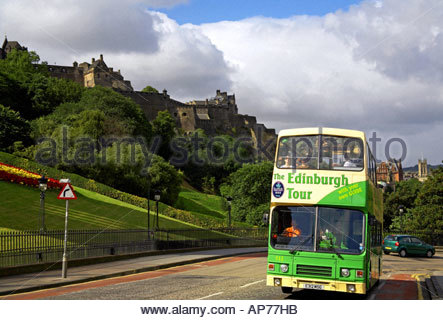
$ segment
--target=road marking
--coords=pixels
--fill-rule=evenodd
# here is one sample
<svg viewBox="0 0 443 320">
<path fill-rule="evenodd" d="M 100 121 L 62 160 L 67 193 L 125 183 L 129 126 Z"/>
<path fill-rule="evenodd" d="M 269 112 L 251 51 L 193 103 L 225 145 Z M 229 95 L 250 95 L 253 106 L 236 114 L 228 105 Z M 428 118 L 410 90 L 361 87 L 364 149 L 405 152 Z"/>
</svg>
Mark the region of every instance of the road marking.
<svg viewBox="0 0 443 320">
<path fill-rule="evenodd" d="M 265 279 L 257 281 L 251 283 L 245 284 L 247 285 L 240 286 L 240 288 L 244 288 L 252 285 L 260 283 L 265 281 Z"/>
<path fill-rule="evenodd" d="M 424 279 L 430 277 L 429 274 L 419 273 L 421 274 L 412 274 L 411 277 L 415 278 L 417 283 L 417 286 L 418 300 L 424 300 L 422 287 L 420 283 L 421 281 L 421 279 L 419 278 L 423 277 Z M 427 288 L 424 288 L 428 291 L 430 291 L 426 289 Z"/>
<path fill-rule="evenodd" d="M 225 293 L 223 292 L 220 292 L 216 293 L 203 297 L 196 299 L 197 300 L 201 300 L 212 297 L 218 295 Z"/>
</svg>

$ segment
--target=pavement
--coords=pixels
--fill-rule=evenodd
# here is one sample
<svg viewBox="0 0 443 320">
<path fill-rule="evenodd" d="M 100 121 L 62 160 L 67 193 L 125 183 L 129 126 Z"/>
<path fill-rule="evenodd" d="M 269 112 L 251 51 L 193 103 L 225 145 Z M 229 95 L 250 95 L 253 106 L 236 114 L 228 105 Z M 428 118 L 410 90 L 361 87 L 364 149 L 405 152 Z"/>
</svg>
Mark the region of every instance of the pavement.
<svg viewBox="0 0 443 320">
<path fill-rule="evenodd" d="M 1 277 L 0 280 L 0 300 L 7 299 L 9 295 L 27 292 L 58 287 L 91 281 L 150 271 L 178 266 L 188 264 L 251 253 L 267 252 L 267 247 L 261 247 L 257 248 L 235 248 L 219 249 L 185 252 L 152 256 L 141 257 L 137 258 L 69 268 L 69 261 L 68 265 L 67 278 L 62 278 L 62 270 L 51 270 L 34 273 Z"/>
<path fill-rule="evenodd" d="M 435 300 L 443 300 L 443 271 L 434 271 L 430 278 L 425 279 L 426 285 L 426 289 L 427 287 L 430 297 L 430 299 Z"/>
</svg>

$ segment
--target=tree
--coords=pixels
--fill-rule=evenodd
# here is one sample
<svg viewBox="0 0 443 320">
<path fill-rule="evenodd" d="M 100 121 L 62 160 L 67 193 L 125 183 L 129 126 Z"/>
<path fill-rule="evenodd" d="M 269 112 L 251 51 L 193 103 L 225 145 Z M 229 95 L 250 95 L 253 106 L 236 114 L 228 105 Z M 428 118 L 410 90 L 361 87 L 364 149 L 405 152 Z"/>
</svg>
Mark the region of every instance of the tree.
<svg viewBox="0 0 443 320">
<path fill-rule="evenodd" d="M 399 218 L 400 220 L 399 206 L 402 205 L 404 209 L 404 213 L 405 215 L 414 207 L 414 203 L 422 186 L 422 184 L 419 180 L 415 179 L 408 180 L 397 182 L 395 187 L 395 191 L 388 193 L 384 195 L 385 199 L 384 204 L 384 224 L 386 228 L 394 229 L 395 228 L 401 227 Z M 398 221 L 395 225 L 391 225 L 397 216 L 398 217 Z"/>
<path fill-rule="evenodd" d="M 16 141 L 24 141 L 28 142 L 29 139 L 30 129 L 29 123 L 25 120 L 21 118 L 19 113 L 11 109 L 0 104 L 0 149 L 4 150 L 8 147 L 12 146 Z"/>
<path fill-rule="evenodd" d="M 165 159 L 169 159 L 172 153 L 170 149 L 170 143 L 172 139 L 175 135 L 176 128 L 176 124 L 174 119 L 167 110 L 158 112 L 157 116 L 152 122 L 152 131 L 154 136 L 160 136 L 162 140 L 158 153 L 161 156 Z"/>
<path fill-rule="evenodd" d="M 159 93 L 158 90 L 153 87 L 148 85 L 148 87 L 147 85 L 144 89 L 143 88 L 141 92 L 154 93 Z"/>
<path fill-rule="evenodd" d="M 173 205 L 176 201 L 178 197 L 180 190 L 183 178 L 183 174 L 179 171 L 178 171 L 161 157 L 154 154 L 148 169 L 148 178 L 151 184 L 151 196 L 153 195 L 155 190 L 159 190 L 161 193 L 161 201 L 168 204 Z"/>
<path fill-rule="evenodd" d="M 414 230 L 425 230 L 431 233 L 437 233 L 443 231 L 443 167 L 440 167 L 435 170 L 432 173 L 424 183 L 419 193 L 415 202 L 415 207 L 412 211 L 412 215 L 411 228 Z"/>
<path fill-rule="evenodd" d="M 43 64 L 38 64 L 40 58 L 33 52 L 19 51 L 13 50 L 4 60 L 0 60 L 0 93 L 0 103 L 9 106 L 14 110 L 20 112 L 22 118 L 30 120 L 49 114 L 59 105 L 66 102 L 76 102 L 80 100 L 84 88 L 79 84 L 72 81 L 50 77 L 45 65 Z"/>
<path fill-rule="evenodd" d="M 141 135 L 148 141 L 150 140 L 152 131 L 151 126 L 140 107 L 132 100 L 120 94 L 109 88 L 97 86 L 84 91 L 79 103 L 86 109 L 97 109 L 102 111 L 109 120 L 114 119 L 110 122 L 114 125 L 117 123 L 122 132 L 112 132 L 112 134 L 119 135 L 132 135 L 136 136 Z M 112 126 L 107 128 L 111 131 L 116 128 Z"/>
<path fill-rule="evenodd" d="M 272 181 L 273 162 L 260 162 L 252 164 L 245 164 L 238 170 L 230 175 L 227 182 L 220 187 L 221 194 L 225 197 L 229 196 L 233 198 L 232 205 L 232 215 L 234 219 L 257 225 L 261 224 L 263 214 L 269 210 L 270 200 L 270 193 Z"/>
<path fill-rule="evenodd" d="M 39 56 L 35 52 L 31 51 L 32 52 L 17 50 L 13 50 L 7 55 L 6 59 L 0 60 L 0 70 L 6 74 L 10 75 L 10 78 L 15 80 L 21 83 L 25 83 L 29 81 L 33 74 L 44 74 L 48 75 L 45 63 L 41 64 L 37 64 L 40 60 Z"/>
</svg>

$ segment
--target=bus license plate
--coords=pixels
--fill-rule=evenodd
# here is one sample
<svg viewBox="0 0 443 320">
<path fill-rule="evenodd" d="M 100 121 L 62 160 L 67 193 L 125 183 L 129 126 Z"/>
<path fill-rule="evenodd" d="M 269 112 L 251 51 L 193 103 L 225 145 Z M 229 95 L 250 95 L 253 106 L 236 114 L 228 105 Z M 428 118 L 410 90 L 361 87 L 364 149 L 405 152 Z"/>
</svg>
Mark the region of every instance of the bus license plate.
<svg viewBox="0 0 443 320">
<path fill-rule="evenodd" d="M 302 286 L 306 289 L 324 290 L 324 285 L 314 284 L 305 284 Z"/>
<path fill-rule="evenodd" d="M 390 247 L 386 247 L 384 248 L 390 250 L 392 248 Z"/>
</svg>

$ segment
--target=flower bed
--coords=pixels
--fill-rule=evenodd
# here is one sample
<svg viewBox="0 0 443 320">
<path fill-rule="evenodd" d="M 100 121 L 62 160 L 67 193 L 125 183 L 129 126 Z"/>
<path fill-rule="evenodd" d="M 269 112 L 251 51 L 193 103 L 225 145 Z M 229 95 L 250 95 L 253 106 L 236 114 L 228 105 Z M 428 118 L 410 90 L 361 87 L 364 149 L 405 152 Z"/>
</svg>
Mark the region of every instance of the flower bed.
<svg viewBox="0 0 443 320">
<path fill-rule="evenodd" d="M 30 186 L 34 186 L 38 187 L 39 183 L 38 179 L 42 176 L 39 174 L 9 165 L 0 162 L 0 180 L 3 180 L 11 182 Z M 60 189 L 62 185 L 58 182 L 60 181 L 48 177 L 47 187 L 55 189 Z"/>
</svg>

